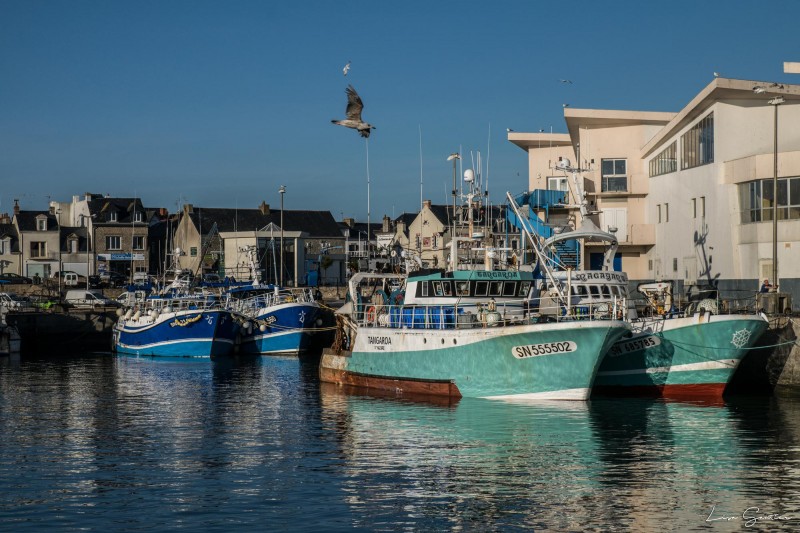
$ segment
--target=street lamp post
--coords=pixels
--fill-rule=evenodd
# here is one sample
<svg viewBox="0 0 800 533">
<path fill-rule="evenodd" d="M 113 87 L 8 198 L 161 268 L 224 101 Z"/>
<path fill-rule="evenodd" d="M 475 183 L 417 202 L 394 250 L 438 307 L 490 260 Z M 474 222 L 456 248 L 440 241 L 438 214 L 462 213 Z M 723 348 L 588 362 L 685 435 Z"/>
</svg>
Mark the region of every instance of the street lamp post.
<svg viewBox="0 0 800 533">
<path fill-rule="evenodd" d="M 281 198 L 281 207 L 280 224 L 281 228 L 280 247 L 280 286 L 283 287 L 284 283 L 283 275 L 284 265 L 283 267 L 284 251 L 284 222 L 283 218 L 284 208 L 284 195 L 286 191 L 286 187 L 283 185 L 281 185 L 279 191 Z"/>
<path fill-rule="evenodd" d="M 773 262 L 772 277 L 772 283 L 773 287 L 777 287 L 778 279 L 778 247 L 777 243 L 778 213 L 778 106 L 786 101 L 782 96 L 776 96 L 767 102 L 774 107 L 774 163 L 773 186 L 773 200 L 772 255 Z"/>
<path fill-rule="evenodd" d="M 90 215 L 80 214 L 79 216 L 82 222 L 86 229 L 86 262 L 87 266 L 86 277 L 86 290 L 88 291 L 90 287 L 89 277 L 91 272 L 90 265 L 90 244 L 93 243 L 94 231 L 94 226 L 92 223 L 92 241 L 90 241 L 89 236 L 89 227 L 87 223 L 86 224 L 86 219 L 90 219 L 95 217 L 95 214 Z"/>
</svg>

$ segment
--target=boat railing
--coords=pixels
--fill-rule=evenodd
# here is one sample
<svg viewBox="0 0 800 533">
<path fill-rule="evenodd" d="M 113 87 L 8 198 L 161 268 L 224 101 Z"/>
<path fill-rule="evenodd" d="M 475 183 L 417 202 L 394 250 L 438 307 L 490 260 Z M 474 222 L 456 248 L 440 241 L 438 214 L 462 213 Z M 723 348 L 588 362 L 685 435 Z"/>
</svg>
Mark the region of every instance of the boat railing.
<svg viewBox="0 0 800 533">
<path fill-rule="evenodd" d="M 296 289 L 283 289 L 276 291 L 263 292 L 247 298 L 239 299 L 229 299 L 228 306 L 231 310 L 244 315 L 248 315 L 257 313 L 261 310 L 283 304 L 292 303 L 310 303 L 314 302 L 313 291 L 307 288 L 298 288 Z"/>
<path fill-rule="evenodd" d="M 359 326 L 370 327 L 409 329 L 461 329 L 495 327 L 557 322 L 596 320 L 622 320 L 626 309 L 626 300 L 619 298 L 609 300 L 592 302 L 585 304 L 547 308 L 540 306 L 538 301 L 532 300 L 497 304 L 493 301 L 448 305 L 407 305 L 369 304 L 359 305 L 354 317 Z"/>
</svg>

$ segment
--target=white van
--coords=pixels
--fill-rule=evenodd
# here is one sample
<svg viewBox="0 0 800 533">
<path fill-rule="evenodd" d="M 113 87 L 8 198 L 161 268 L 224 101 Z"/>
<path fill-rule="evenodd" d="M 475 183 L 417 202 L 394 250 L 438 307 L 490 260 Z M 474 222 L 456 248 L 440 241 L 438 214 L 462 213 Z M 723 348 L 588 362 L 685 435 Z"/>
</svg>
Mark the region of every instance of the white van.
<svg viewBox="0 0 800 533">
<path fill-rule="evenodd" d="M 116 306 L 115 302 L 103 296 L 102 291 L 92 290 L 70 290 L 66 292 L 65 301 L 66 303 L 76 307 L 90 308 L 99 307 Z"/>
</svg>

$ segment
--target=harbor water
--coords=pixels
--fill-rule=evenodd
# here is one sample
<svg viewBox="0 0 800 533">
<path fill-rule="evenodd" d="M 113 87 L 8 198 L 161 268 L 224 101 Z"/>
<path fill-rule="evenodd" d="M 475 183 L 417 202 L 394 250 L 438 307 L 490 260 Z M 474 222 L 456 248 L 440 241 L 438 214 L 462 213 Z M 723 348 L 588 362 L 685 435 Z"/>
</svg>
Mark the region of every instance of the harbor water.
<svg viewBox="0 0 800 533">
<path fill-rule="evenodd" d="M 139 531 L 177 529 L 189 531 L 399 531 L 586 530 L 680 531 L 800 530 L 800 399 L 785 397 L 731 398 L 717 405 L 627 399 L 521 404 L 467 398 L 452 404 L 367 395 L 319 383 L 316 359 L 258 357 L 220 360 L 144 358 L 91 354 L 79 357 L 46 357 L 0 360 L 0 531 Z"/>
</svg>

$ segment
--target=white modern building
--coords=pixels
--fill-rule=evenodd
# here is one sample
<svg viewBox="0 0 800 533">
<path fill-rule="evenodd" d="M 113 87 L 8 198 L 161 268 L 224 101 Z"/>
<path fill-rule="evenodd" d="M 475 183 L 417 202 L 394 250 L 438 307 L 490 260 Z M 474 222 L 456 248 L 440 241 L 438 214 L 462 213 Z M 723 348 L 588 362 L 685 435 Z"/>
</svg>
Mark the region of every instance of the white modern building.
<svg viewBox="0 0 800 533">
<path fill-rule="evenodd" d="M 509 132 L 508 139 L 528 152 L 530 190 L 570 188 L 573 199 L 576 192 L 571 177 L 557 169 L 558 158 L 564 156 L 583 169 L 579 184 L 585 191 L 595 222 L 605 229 L 615 229 L 620 241 L 618 268 L 627 271 L 632 281 L 677 280 L 690 293 L 694 287 L 714 285 L 729 298 L 752 296 L 764 278 L 778 283 L 781 291 L 791 293 L 795 302 L 800 302 L 800 85 L 716 78 L 677 113 L 564 108 L 567 134 Z M 773 279 L 773 184 L 777 152 L 777 280 Z M 581 252 L 584 266 L 593 264 L 601 250 L 589 248 Z M 577 211 L 568 208 L 559 214 L 565 224 L 574 224 Z"/>
</svg>

